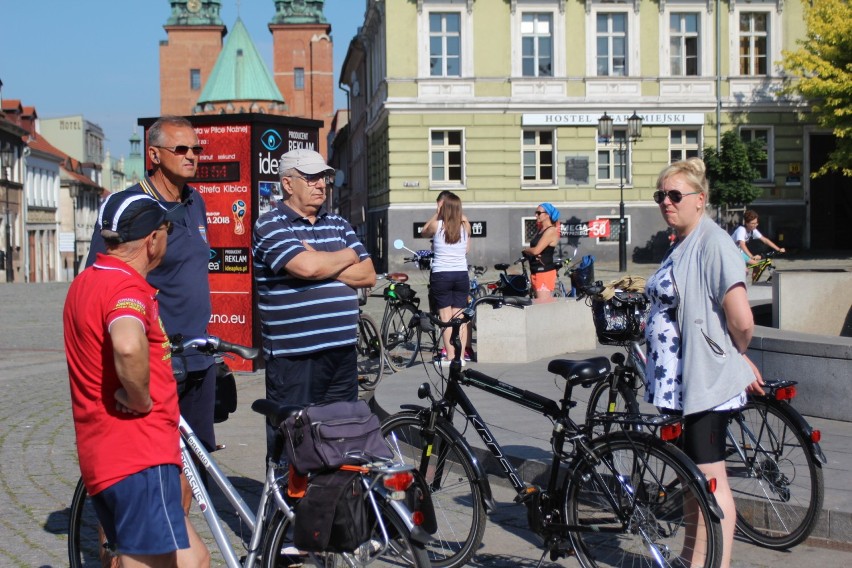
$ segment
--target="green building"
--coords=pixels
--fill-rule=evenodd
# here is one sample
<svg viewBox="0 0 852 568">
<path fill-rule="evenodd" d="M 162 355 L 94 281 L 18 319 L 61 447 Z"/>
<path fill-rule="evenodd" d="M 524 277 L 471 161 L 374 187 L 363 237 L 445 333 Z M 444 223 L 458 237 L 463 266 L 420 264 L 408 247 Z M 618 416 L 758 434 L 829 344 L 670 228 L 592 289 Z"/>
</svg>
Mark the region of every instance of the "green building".
<svg viewBox="0 0 852 568">
<path fill-rule="evenodd" d="M 459 193 L 475 231 L 469 262 L 489 265 L 516 259 L 534 231 L 533 210 L 545 200 L 559 207 L 565 227 L 576 235 L 592 220 L 610 219 L 609 237 L 564 237 L 566 255 L 578 241 L 582 252 L 606 261 L 618 259 L 619 203 L 624 202 L 628 261 L 656 260 L 668 244 L 663 221 L 652 197 L 657 174 L 670 161 L 701 154 L 704 145 L 716 146 L 720 133 L 735 128 L 743 138 L 765 141 L 768 156 L 755 183 L 764 191 L 751 207 L 761 212 L 761 231 L 788 248 L 852 248 L 852 233 L 843 243 L 822 223 L 840 186 L 838 178 L 808 179 L 833 145 L 832 135 L 815 127 L 803 102 L 776 96 L 784 78 L 777 63 L 805 32 L 801 0 L 703 1 L 675 0 L 433 0 L 399 1 L 366 0 L 365 21 L 350 45 L 339 83 L 350 93 L 344 169 L 353 195 L 345 202 L 360 204 L 358 210 L 340 212 L 367 224 L 367 242 L 384 269 L 398 269 L 401 256 L 391 244 L 401 237 L 411 249 L 429 248 L 428 240 L 418 238 L 416 227 L 433 213 L 437 193 L 445 188 Z M 598 120 L 605 113 L 615 121 L 612 138 L 598 137 Z M 641 138 L 628 138 L 627 118 L 636 113 L 642 120 Z M 722 223 L 738 221 L 738 211 L 714 211 Z"/>
</svg>

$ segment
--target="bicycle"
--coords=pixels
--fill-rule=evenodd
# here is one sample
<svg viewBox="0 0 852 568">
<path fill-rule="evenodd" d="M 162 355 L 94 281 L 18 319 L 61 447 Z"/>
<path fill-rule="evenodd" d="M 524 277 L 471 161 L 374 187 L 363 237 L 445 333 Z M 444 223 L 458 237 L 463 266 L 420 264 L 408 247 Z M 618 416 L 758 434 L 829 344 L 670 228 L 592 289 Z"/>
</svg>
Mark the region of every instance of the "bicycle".
<svg viewBox="0 0 852 568">
<path fill-rule="evenodd" d="M 763 254 L 761 259 L 755 262 L 746 264 L 747 269 L 751 269 L 751 284 L 757 284 L 764 273 L 768 273 L 769 275 L 765 281 L 770 282 L 772 279 L 772 272 L 775 268 L 772 259 L 780 253 L 778 251 L 770 250 Z"/>
<path fill-rule="evenodd" d="M 738 530 L 754 543 L 772 549 L 783 550 L 801 543 L 812 533 L 822 507 L 824 487 L 822 467 L 827 461 L 819 445 L 821 435 L 790 404 L 796 394 L 795 381 L 766 380 L 764 386 L 765 395 L 749 394 L 746 406 L 731 414 L 727 432 L 726 469 L 736 505 Z M 615 367 L 611 374 L 594 387 L 587 406 L 587 415 L 590 419 L 607 413 L 617 416 L 639 413 L 640 390 L 645 386 L 645 354 L 640 342 L 642 335 L 638 321 L 643 317 L 646 301 L 637 294 L 627 295 L 616 291 L 617 301 L 626 306 L 633 306 L 623 311 L 629 322 L 619 340 L 613 330 L 598 341 L 624 345 L 627 354 L 617 353 L 612 356 Z"/>
<path fill-rule="evenodd" d="M 491 291 L 492 295 L 534 298 L 534 293 L 527 268 L 527 258 L 523 256 L 511 263 L 499 263 L 494 265 L 495 270 L 501 271 L 495 288 Z M 522 274 L 509 274 L 508 269 L 513 265 L 521 264 Z"/>
<path fill-rule="evenodd" d="M 270 459 L 256 512 L 252 511 L 186 422 L 181 416 L 179 426 L 184 473 L 226 565 L 230 568 L 261 566 L 265 568 L 279 568 L 292 565 L 292 559 L 282 552 L 296 517 L 296 509 L 286 496 L 288 471 L 279 464 L 283 449 L 283 433 L 279 432 L 279 454 Z M 428 556 L 423 546 L 431 537 L 414 521 L 419 518 L 400 498 L 400 494 L 410 501 L 409 493 L 415 478 L 410 470 L 388 461 L 373 463 L 368 463 L 350 468 L 359 474 L 364 490 L 366 506 L 372 529 L 370 538 L 353 553 L 308 553 L 309 558 L 318 568 L 342 565 L 359 566 L 376 561 L 378 566 L 402 563 L 420 567 L 429 567 Z M 92 505 L 81 478 L 77 485 L 70 509 L 68 551 L 71 568 L 99 565 L 112 554 L 110 544 L 103 541 Z M 245 556 L 241 559 L 225 530 L 207 489 L 200 479 L 194 455 L 203 466 L 212 482 L 217 486 L 250 532 Z M 193 346 L 204 354 L 236 353 L 245 358 L 255 358 L 259 350 L 225 342 L 213 336 L 182 340 L 172 348 L 175 353 Z M 267 400 L 257 400 L 251 407 L 277 427 L 290 415 L 300 411 L 299 407 L 284 407 Z"/>
<path fill-rule="evenodd" d="M 517 494 L 515 501 L 526 505 L 529 528 L 544 539 L 544 552 L 553 560 L 574 552 L 583 566 L 673 565 L 718 566 L 721 554 L 720 510 L 712 495 L 714 486 L 682 452 L 647 432 L 620 431 L 592 440 L 588 427 L 574 422 L 568 415 L 574 404 L 571 391 L 577 386 L 590 387 L 609 373 L 609 361 L 601 357 L 584 360 L 553 360 L 547 370 L 565 379 L 564 391 L 558 402 L 469 369 L 461 371 L 459 327 L 471 319 L 473 310 L 482 302 L 498 305 L 527 305 L 529 300 L 513 297 L 486 296 L 447 323 L 428 315 L 431 326 L 452 328 L 451 340 L 457 348 L 440 397 L 433 397 L 429 383 L 420 386 L 417 397 L 429 400 L 429 406 L 403 405 L 402 411 L 385 419 L 382 430 L 399 459 L 414 466 L 428 482 L 439 522 L 435 540 L 427 546 L 432 564 L 442 568 L 463 566 L 473 555 L 483 538 L 487 512 L 496 506 L 486 472 L 463 435 L 452 423 L 456 416 L 479 435 L 488 451 L 494 456 Z M 471 386 L 515 403 L 550 419 L 553 424 L 551 443 L 553 457 L 545 488 L 525 483 L 462 388 Z M 654 415 L 622 417 L 623 423 L 636 423 L 661 433 L 669 431 L 670 418 Z M 562 466 L 567 465 L 567 473 L 561 477 Z"/>
<path fill-rule="evenodd" d="M 358 291 L 359 305 L 359 312 L 356 343 L 358 384 L 361 389 L 367 391 L 374 390 L 383 377 L 386 357 L 380 331 L 373 318 L 364 312 L 362 308 L 366 303 L 370 293 L 370 289 L 365 288 Z"/>
</svg>

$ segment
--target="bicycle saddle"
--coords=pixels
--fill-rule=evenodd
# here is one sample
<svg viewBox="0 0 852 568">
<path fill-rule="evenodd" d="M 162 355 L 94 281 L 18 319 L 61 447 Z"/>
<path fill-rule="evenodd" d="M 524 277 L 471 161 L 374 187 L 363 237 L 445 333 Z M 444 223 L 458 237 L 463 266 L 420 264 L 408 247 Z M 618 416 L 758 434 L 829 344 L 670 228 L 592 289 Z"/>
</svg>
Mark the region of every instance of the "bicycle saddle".
<svg viewBox="0 0 852 568">
<path fill-rule="evenodd" d="M 605 357 L 597 357 L 581 360 L 575 360 L 559 359 L 550 361 L 547 368 L 548 372 L 557 374 L 568 380 L 573 387 L 579 384 L 586 388 L 591 386 L 604 377 L 610 372 L 610 361 Z"/>
<path fill-rule="evenodd" d="M 258 399 L 252 403 L 251 409 L 256 412 L 265 416 L 269 424 L 276 428 L 286 419 L 291 416 L 296 414 L 301 411 L 304 407 L 293 405 L 282 405 L 273 401 L 265 399 Z"/>
<path fill-rule="evenodd" d="M 405 273 L 393 272 L 395 273 L 390 273 L 386 275 L 386 278 L 395 282 L 402 283 L 406 282 L 408 279 L 408 275 Z"/>
<path fill-rule="evenodd" d="M 495 269 L 498 270 L 503 271 L 507 270 L 510 266 L 510 264 L 504 263 L 497 263 L 499 264 L 495 264 Z"/>
</svg>

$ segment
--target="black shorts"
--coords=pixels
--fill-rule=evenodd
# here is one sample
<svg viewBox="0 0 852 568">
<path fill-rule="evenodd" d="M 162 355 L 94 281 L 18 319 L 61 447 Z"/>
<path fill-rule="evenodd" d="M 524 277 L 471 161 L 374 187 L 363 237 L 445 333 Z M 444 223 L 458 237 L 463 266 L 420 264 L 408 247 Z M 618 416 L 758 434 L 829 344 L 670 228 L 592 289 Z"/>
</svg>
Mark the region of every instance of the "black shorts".
<svg viewBox="0 0 852 568">
<path fill-rule="evenodd" d="M 449 308 L 463 308 L 467 306 L 470 289 L 470 284 L 468 272 L 456 271 L 458 272 L 432 272 L 430 280 L 430 294 L 434 301 L 434 305 L 435 309 Z"/>
<path fill-rule="evenodd" d="M 681 449 L 697 464 L 706 464 L 724 461 L 726 456 L 726 433 L 728 424 L 732 411 L 705 411 L 684 417 L 684 432 L 680 440 Z"/>
</svg>

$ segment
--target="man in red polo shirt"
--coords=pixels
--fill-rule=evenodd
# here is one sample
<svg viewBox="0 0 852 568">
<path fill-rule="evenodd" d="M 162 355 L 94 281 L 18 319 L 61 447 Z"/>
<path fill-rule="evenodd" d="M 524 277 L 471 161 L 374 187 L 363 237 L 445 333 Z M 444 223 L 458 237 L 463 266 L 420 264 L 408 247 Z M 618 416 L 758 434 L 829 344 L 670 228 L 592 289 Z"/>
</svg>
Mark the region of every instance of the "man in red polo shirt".
<svg viewBox="0 0 852 568">
<path fill-rule="evenodd" d="M 169 343 L 158 314 L 157 291 L 146 282 L 145 275 L 159 264 L 165 253 L 172 221 L 184 211 L 179 206 L 170 210 L 144 193 L 125 191 L 111 194 L 101 207 L 98 222 L 107 245 L 106 254 L 99 254 L 94 264 L 81 273 L 72 283 L 66 301 L 63 318 L 72 405 L 80 467 L 85 484 L 107 539 L 122 556 L 122 566 L 209 566 L 209 554 L 181 508 L 178 396 L 171 366 Z"/>
</svg>

